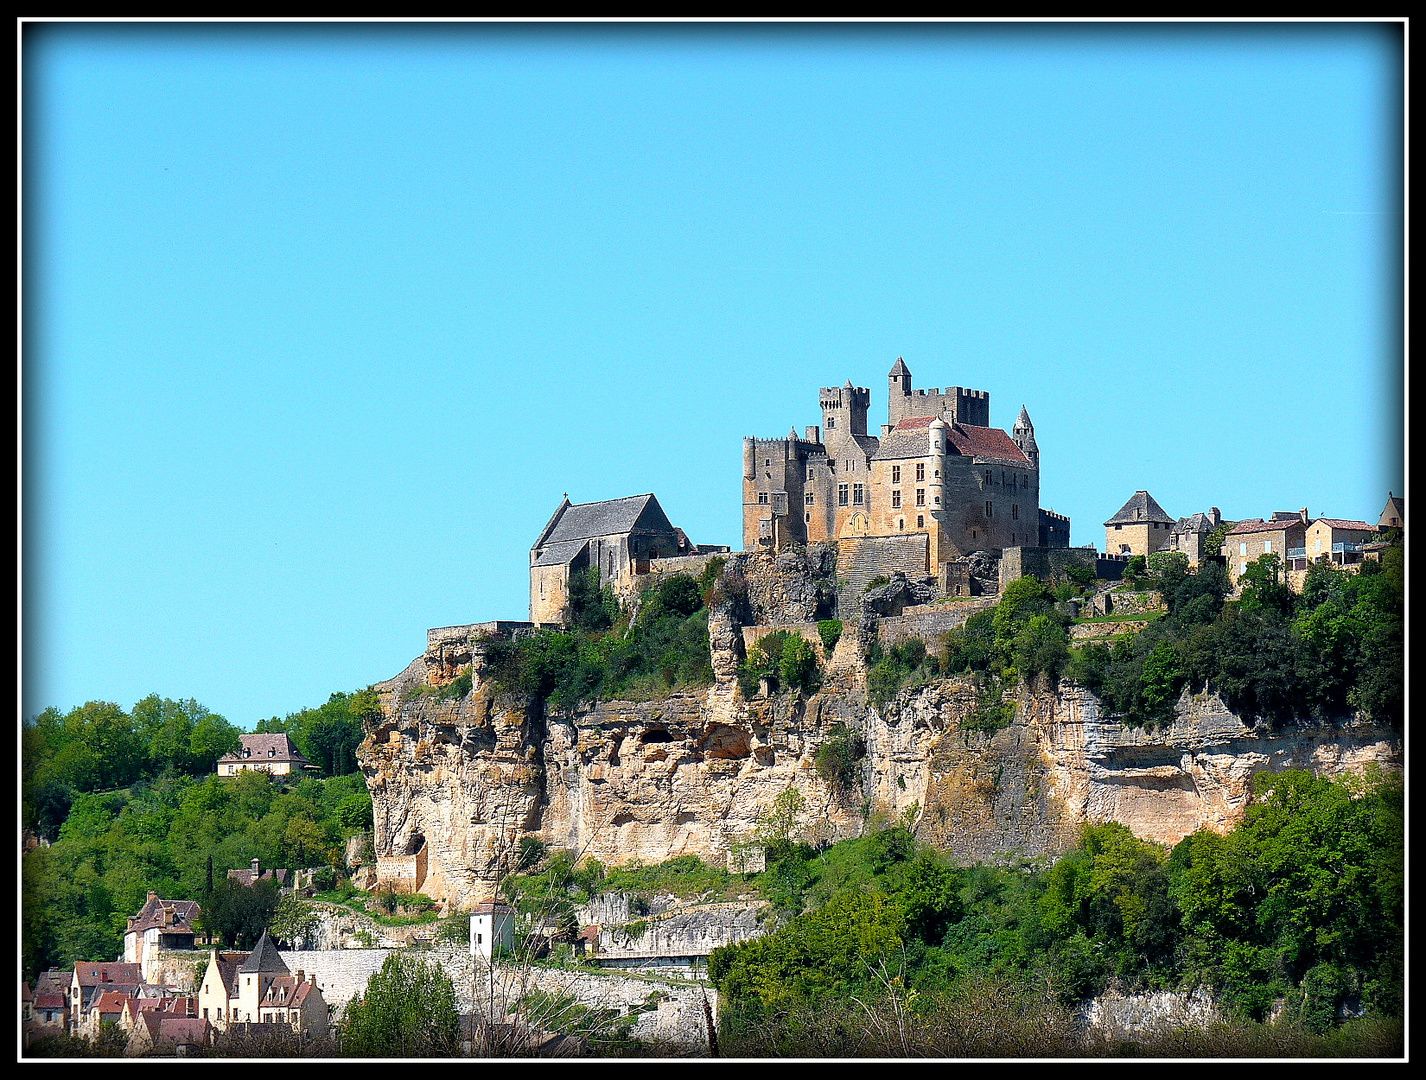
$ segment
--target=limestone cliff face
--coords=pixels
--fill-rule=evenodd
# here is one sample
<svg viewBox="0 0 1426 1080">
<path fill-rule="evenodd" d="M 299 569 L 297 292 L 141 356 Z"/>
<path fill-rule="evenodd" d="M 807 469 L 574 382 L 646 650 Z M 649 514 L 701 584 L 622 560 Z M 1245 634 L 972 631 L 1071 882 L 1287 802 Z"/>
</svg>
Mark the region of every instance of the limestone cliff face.
<svg viewBox="0 0 1426 1080">
<path fill-rule="evenodd" d="M 1306 767 L 1334 774 L 1376 762 L 1399 768 L 1401 738 L 1363 725 L 1268 732 L 1245 725 L 1212 696 L 1183 696 L 1172 725 L 1153 731 L 1132 730 L 1101 716 L 1097 700 L 1081 687 L 1021 694 L 1012 724 L 990 735 L 962 726 L 977 704 L 975 686 L 966 678 L 947 679 L 903 692 L 883 710 L 867 702 L 863 656 L 876 631 L 875 620 L 850 621 L 826 668 L 824 689 L 805 701 L 791 694 L 745 701 L 735 686 L 744 625 L 809 621 L 835 603 L 835 558 L 817 548 L 803 556 L 737 555 L 730 559 L 709 624 L 715 686 L 645 702 L 606 702 L 564 715 L 495 692 L 486 677 L 484 648 L 476 632 L 454 650 L 470 663 L 472 690 L 457 701 L 432 692 L 455 678 L 449 634 L 395 678 L 380 685 L 385 718 L 370 730 L 358 754 L 373 798 L 375 851 L 378 857 L 418 856 L 423 893 L 460 907 L 491 899 L 527 835 L 611 865 L 691 854 L 720 863 L 755 840 L 777 796 L 795 786 L 805 802 L 794 829 L 805 837 L 834 839 L 859 833 L 867 809 L 910 816 L 919 837 L 968 860 L 1015 854 L 1055 854 L 1072 845 L 1083 822 L 1121 821 L 1143 837 L 1170 844 L 1201 826 L 1224 830 L 1241 816 L 1256 771 Z M 857 790 L 837 790 L 817 775 L 814 754 L 839 725 L 863 735 L 867 749 Z"/>
</svg>

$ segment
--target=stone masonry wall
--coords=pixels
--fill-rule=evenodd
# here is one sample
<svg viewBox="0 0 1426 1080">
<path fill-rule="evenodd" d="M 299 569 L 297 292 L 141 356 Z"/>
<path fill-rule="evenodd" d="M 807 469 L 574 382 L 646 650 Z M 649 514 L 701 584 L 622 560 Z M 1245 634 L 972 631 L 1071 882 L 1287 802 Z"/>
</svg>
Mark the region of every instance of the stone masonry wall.
<svg viewBox="0 0 1426 1080">
<path fill-rule="evenodd" d="M 927 564 L 929 537 L 924 533 L 912 533 L 904 535 L 880 537 L 843 537 L 837 543 L 837 575 L 839 586 L 839 617 L 846 621 L 860 616 L 860 600 L 869 581 L 878 576 L 889 576 L 895 572 L 902 572 L 909 578 L 924 578 L 931 574 Z"/>
<path fill-rule="evenodd" d="M 877 629 L 878 639 L 884 647 L 915 637 L 933 641 L 948 630 L 961 626 L 972 616 L 993 606 L 998 602 L 998 596 L 965 600 L 951 605 L 906 609 L 900 616 L 881 618 Z"/>
</svg>

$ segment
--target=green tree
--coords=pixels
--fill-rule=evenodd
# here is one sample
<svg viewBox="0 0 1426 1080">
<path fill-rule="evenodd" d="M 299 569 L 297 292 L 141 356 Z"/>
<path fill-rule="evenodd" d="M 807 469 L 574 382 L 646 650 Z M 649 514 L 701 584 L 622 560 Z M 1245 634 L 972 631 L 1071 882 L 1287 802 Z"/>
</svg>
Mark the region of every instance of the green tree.
<svg viewBox="0 0 1426 1080">
<path fill-rule="evenodd" d="M 786 641 L 779 661 L 778 670 L 783 687 L 806 693 L 815 690 L 818 683 L 819 670 L 816 655 L 811 645 L 800 635 L 792 635 Z"/>
<path fill-rule="evenodd" d="M 453 983 L 438 965 L 393 953 L 369 980 L 365 991 L 348 1004 L 339 1032 L 342 1054 L 357 1057 L 450 1057 L 460 1053 L 460 1022 Z"/>
<path fill-rule="evenodd" d="M 1248 564 L 1238 579 L 1241 590 L 1240 607 L 1246 611 L 1264 611 L 1286 616 L 1290 614 L 1294 603 L 1293 595 L 1283 579 L 1281 558 L 1275 553 L 1266 553 Z"/>
</svg>

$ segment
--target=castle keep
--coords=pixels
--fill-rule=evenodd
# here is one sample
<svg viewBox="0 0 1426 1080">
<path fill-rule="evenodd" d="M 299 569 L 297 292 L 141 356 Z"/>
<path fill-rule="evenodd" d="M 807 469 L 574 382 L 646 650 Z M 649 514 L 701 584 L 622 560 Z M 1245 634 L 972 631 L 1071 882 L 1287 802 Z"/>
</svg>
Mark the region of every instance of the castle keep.
<svg viewBox="0 0 1426 1080">
<path fill-rule="evenodd" d="M 743 439 L 743 547 L 745 551 L 777 550 L 790 543 L 804 544 L 847 537 L 925 535 L 925 573 L 939 574 L 943 565 L 980 550 L 997 554 L 1009 547 L 1068 546 L 1068 519 L 1039 508 L 1040 457 L 1032 422 L 1023 406 L 1010 434 L 990 426 L 988 392 L 958 387 L 913 390 L 910 368 L 899 357 L 888 376 L 888 415 L 879 437 L 867 433 L 870 390 L 852 384 L 819 390 L 822 424 L 780 439 Z"/>
</svg>

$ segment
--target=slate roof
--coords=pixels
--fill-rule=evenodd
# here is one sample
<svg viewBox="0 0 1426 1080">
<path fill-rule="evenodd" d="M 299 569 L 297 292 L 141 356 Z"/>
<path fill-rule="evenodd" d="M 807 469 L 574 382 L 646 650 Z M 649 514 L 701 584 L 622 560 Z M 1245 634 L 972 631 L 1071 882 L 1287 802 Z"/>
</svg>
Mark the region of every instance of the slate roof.
<svg viewBox="0 0 1426 1080">
<path fill-rule="evenodd" d="M 552 543 L 545 546 L 532 564 L 534 566 L 563 565 L 569 564 L 583 552 L 588 546 L 588 540 L 582 539 Z"/>
<path fill-rule="evenodd" d="M 911 374 L 904 362 L 903 358 L 899 357 L 895 363 L 889 373 L 889 377 L 906 376 Z"/>
<path fill-rule="evenodd" d="M 253 951 L 238 969 L 243 973 L 271 973 L 276 972 L 289 973 L 289 969 L 281 958 L 275 945 L 265 930 Z"/>
<path fill-rule="evenodd" d="M 287 734 L 281 733 L 241 734 L 241 748 L 239 752 L 219 758 L 220 762 L 236 762 L 259 759 L 274 762 L 295 762 L 305 767 L 311 763 L 298 751 Z"/>
<path fill-rule="evenodd" d="M 1116 524 L 1140 524 L 1152 522 L 1165 523 L 1173 526 L 1176 520 L 1169 516 L 1147 491 L 1140 490 L 1135 493 L 1114 516 L 1104 522 L 1105 526 Z"/>
<path fill-rule="evenodd" d="M 1294 516 L 1291 520 L 1267 521 L 1255 519 L 1240 522 L 1230 530 L 1227 535 L 1235 535 L 1266 532 L 1283 532 L 1297 528 L 1302 529 L 1306 527 L 1299 517 Z"/>
<path fill-rule="evenodd" d="M 142 932 L 151 928 L 160 928 L 172 933 L 193 933 L 192 922 L 201 913 L 198 902 L 187 900 L 165 900 L 151 894 L 138 914 L 130 919 L 126 932 Z M 173 910 L 172 923 L 165 924 L 163 910 L 170 906 Z"/>
<path fill-rule="evenodd" d="M 1390 520 L 1394 518 L 1399 522 L 1404 523 L 1404 497 L 1398 497 L 1389 491 L 1389 497 L 1380 517 L 1379 526 L 1383 528 L 1391 527 Z"/>
<path fill-rule="evenodd" d="M 1334 530 L 1344 530 L 1376 532 L 1376 527 L 1361 521 L 1325 518 L 1314 519 L 1313 524 L 1323 524 Z"/>
<path fill-rule="evenodd" d="M 275 879 L 279 885 L 286 886 L 289 872 L 287 869 L 268 869 L 256 873 L 250 868 L 244 869 L 234 869 L 227 871 L 227 878 L 245 886 L 250 886 L 259 880 L 268 880 Z"/>
<path fill-rule="evenodd" d="M 239 970 L 250 954 L 246 953 L 217 953 L 217 960 L 218 976 L 228 997 L 234 996 L 234 990 Z"/>
<path fill-rule="evenodd" d="M 638 528 L 645 530 L 671 532 L 673 528 L 653 493 L 591 503 L 563 506 L 547 535 L 542 537 L 538 546 L 565 541 L 628 533 Z"/>
<path fill-rule="evenodd" d="M 1171 530 L 1175 533 L 1209 533 L 1215 527 L 1207 514 L 1200 512 L 1178 520 Z"/>
</svg>

